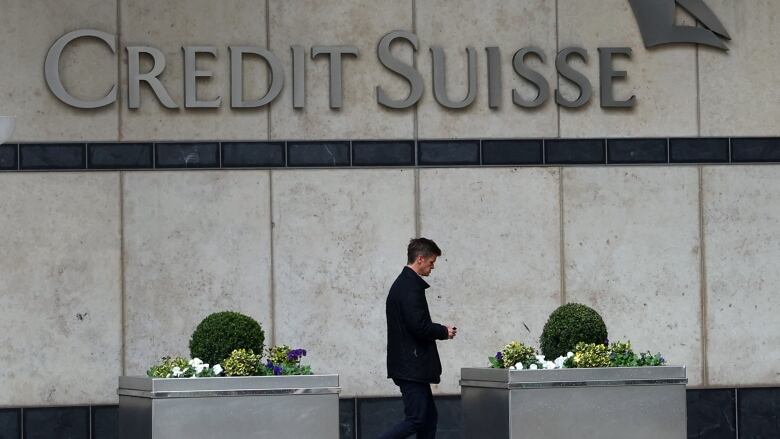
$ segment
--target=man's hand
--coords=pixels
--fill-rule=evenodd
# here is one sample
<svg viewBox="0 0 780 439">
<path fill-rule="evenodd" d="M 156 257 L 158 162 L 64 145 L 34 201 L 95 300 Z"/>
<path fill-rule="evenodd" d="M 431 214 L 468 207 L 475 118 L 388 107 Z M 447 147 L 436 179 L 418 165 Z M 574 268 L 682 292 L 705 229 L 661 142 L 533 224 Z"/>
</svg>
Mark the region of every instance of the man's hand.
<svg viewBox="0 0 780 439">
<path fill-rule="evenodd" d="M 448 333 L 448 339 L 454 339 L 457 334 L 457 327 L 451 326 L 446 326 Z"/>
</svg>

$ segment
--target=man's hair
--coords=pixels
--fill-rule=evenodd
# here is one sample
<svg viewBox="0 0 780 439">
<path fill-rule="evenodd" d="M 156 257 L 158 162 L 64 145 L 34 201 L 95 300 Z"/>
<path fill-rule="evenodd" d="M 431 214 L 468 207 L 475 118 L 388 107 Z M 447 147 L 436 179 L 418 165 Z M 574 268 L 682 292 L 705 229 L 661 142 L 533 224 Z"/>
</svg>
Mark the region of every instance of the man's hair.
<svg viewBox="0 0 780 439">
<path fill-rule="evenodd" d="M 422 256 L 426 258 L 433 256 L 440 256 L 442 253 L 440 249 L 433 240 L 427 239 L 422 237 L 420 238 L 414 238 L 410 240 L 407 250 L 407 263 L 411 264 L 416 260 L 418 256 Z"/>
</svg>

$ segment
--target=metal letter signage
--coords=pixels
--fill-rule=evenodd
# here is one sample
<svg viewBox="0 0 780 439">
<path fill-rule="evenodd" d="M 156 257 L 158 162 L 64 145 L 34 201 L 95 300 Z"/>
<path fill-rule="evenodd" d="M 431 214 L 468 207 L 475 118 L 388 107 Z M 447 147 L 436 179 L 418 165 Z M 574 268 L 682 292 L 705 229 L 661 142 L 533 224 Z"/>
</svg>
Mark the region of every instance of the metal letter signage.
<svg viewBox="0 0 780 439">
<path fill-rule="evenodd" d="M 111 90 L 101 99 L 94 101 L 85 101 L 72 96 L 65 88 L 61 80 L 60 73 L 60 58 L 64 49 L 69 43 L 78 38 L 89 37 L 100 39 L 108 45 L 112 52 L 116 53 L 115 42 L 115 36 L 101 31 L 88 29 L 70 32 L 62 36 L 52 45 L 47 54 L 44 65 L 44 72 L 46 83 L 53 94 L 63 102 L 76 108 L 91 109 L 103 107 L 111 104 L 116 101 L 117 91 L 117 87 L 115 83 Z"/>
<path fill-rule="evenodd" d="M 629 0 L 637 20 L 642 37 L 646 48 L 667 44 L 684 43 L 693 43 L 711 46 L 724 50 L 728 50 L 727 46 L 721 39 L 731 40 L 728 32 L 710 8 L 701 0 Z M 706 27 L 706 29 L 692 26 L 683 26 L 675 24 L 675 10 L 677 3 Z"/>
<path fill-rule="evenodd" d="M 562 47 L 554 57 L 554 65 L 547 65 L 547 54 L 538 47 L 520 46 L 512 58 L 510 69 L 497 45 L 485 46 L 487 70 L 480 69 L 477 49 L 470 45 L 465 48 L 466 88 L 453 99 L 448 92 L 444 46 L 432 45 L 429 54 L 418 54 L 419 40 L 413 32 L 397 29 L 382 36 L 376 48 L 376 63 L 406 82 L 407 96 L 390 96 L 382 85 L 375 86 L 377 104 L 388 109 L 405 110 L 418 105 L 427 86 L 431 87 L 433 97 L 440 107 L 450 110 L 461 110 L 481 102 L 478 75 L 487 73 L 487 108 L 500 110 L 504 98 L 511 98 L 514 106 L 531 112 L 551 101 L 560 107 L 579 108 L 589 104 L 594 92 L 592 79 L 598 80 L 601 108 L 633 108 L 639 99 L 631 93 L 627 71 L 617 69 L 612 62 L 618 57 L 631 60 L 633 50 L 629 47 L 597 47 L 599 56 L 598 78 L 590 78 L 594 69 L 586 69 L 590 57 L 585 47 Z M 646 48 L 675 43 L 696 43 L 727 49 L 722 39 L 730 39 L 723 25 L 703 0 L 628 0 L 635 14 Z M 230 108 L 260 108 L 271 104 L 282 94 L 287 76 L 283 60 L 270 50 L 259 46 L 228 46 L 230 73 Z M 348 62 L 364 62 L 356 45 L 314 45 L 310 47 L 294 44 L 289 47 L 291 56 L 292 108 L 298 111 L 305 109 L 307 85 L 307 52 L 313 62 L 326 57 L 329 64 L 329 109 L 339 111 L 344 105 L 344 90 L 350 91 L 349 82 L 344 84 L 344 64 L 347 57 L 354 58 Z M 165 88 L 163 74 L 167 65 L 164 52 L 152 45 L 125 46 L 127 53 L 127 108 L 134 110 L 141 108 L 141 84 L 148 86 L 159 104 L 170 109 L 181 108 Z M 80 100 L 65 89 L 60 76 L 60 58 L 64 49 L 80 37 L 100 39 L 117 57 L 116 36 L 99 30 L 84 29 L 69 32 L 56 40 L 48 51 L 44 65 L 45 80 L 53 95 L 66 104 L 76 108 L 98 108 L 117 103 L 118 83 L 101 99 L 91 101 Z M 198 55 L 219 60 L 217 47 L 208 45 L 188 46 L 181 47 L 183 61 L 180 74 L 183 74 L 183 108 L 220 108 L 225 100 L 218 96 L 207 99 L 198 97 L 198 79 L 219 78 L 212 71 L 198 68 Z M 268 89 L 262 97 L 250 100 L 244 93 L 244 56 L 260 57 L 269 67 Z M 677 5 L 685 9 L 707 28 L 675 25 L 675 9 Z M 549 83 L 562 80 L 576 89 L 577 96 L 568 96 L 558 88 L 553 92 Z M 418 70 L 416 57 L 430 55 L 431 70 L 426 77 Z M 522 79 L 522 87 L 504 91 L 504 72 L 511 72 L 511 79 Z M 393 43 L 411 47 L 411 58 L 401 57 L 390 50 Z M 151 61 L 150 66 L 141 71 L 141 56 Z"/>
</svg>

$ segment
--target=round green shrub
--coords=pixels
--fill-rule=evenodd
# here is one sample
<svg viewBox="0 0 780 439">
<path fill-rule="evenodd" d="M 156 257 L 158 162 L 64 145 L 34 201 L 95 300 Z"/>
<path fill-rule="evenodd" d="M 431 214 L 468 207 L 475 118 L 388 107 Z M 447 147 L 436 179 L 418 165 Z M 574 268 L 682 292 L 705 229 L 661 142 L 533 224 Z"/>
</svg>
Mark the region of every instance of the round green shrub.
<svg viewBox="0 0 780 439">
<path fill-rule="evenodd" d="M 581 342 L 587 343 L 606 344 L 608 335 L 606 326 L 601 316 L 593 309 L 581 304 L 571 303 L 560 306 L 552 313 L 545 325 L 540 340 L 540 348 L 543 355 L 551 361 L 561 356 L 565 356 L 567 352 L 574 351 L 575 346 Z"/>
<path fill-rule="evenodd" d="M 189 345 L 191 358 L 200 358 L 203 362 L 213 365 L 217 364 L 228 358 L 235 349 L 247 349 L 256 352 L 263 352 L 264 344 L 264 332 L 258 322 L 250 317 L 233 311 L 225 311 L 212 314 L 203 319 L 193 333 Z"/>
</svg>

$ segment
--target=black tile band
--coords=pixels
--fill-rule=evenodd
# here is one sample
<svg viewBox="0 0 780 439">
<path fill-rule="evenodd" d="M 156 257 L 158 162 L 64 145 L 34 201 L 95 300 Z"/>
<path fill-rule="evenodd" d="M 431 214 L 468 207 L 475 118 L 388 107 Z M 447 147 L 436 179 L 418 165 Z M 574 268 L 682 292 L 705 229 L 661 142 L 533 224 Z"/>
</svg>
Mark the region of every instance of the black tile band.
<svg viewBox="0 0 780 439">
<path fill-rule="evenodd" d="M 729 163 L 729 139 L 725 138 L 677 138 L 669 140 L 670 154 L 670 163 Z"/>
<path fill-rule="evenodd" d="M 552 139 L 545 141 L 545 164 L 567 165 L 588 164 L 606 164 L 605 140 L 599 139 Z"/>
<path fill-rule="evenodd" d="M 609 164 L 657 164 L 668 163 L 668 143 L 666 139 L 657 138 L 655 139 L 607 139 L 607 159 Z"/>
<path fill-rule="evenodd" d="M 222 144 L 222 168 L 261 167 L 283 167 L 286 163 L 286 154 L 284 142 L 227 142 Z"/>
<path fill-rule="evenodd" d="M 780 162 L 780 138 L 735 138 L 731 140 L 732 162 L 754 162 L 758 163 L 763 162 Z"/>
<path fill-rule="evenodd" d="M 0 170 L 18 170 L 18 145 L 14 144 L 5 144 L 0 146 Z"/>
<path fill-rule="evenodd" d="M 350 146 L 349 142 L 343 141 L 335 141 L 331 142 L 287 142 L 287 148 L 288 166 L 293 167 L 345 167 L 350 165 Z"/>
<path fill-rule="evenodd" d="M 543 141 L 540 139 L 536 140 L 482 140 L 482 165 L 540 165 L 544 163 L 543 154 Z"/>
<path fill-rule="evenodd" d="M 210 169 L 310 167 L 327 168 L 335 167 L 526 166 L 633 165 L 780 163 L 780 138 L 767 137 L 763 138 L 643 138 L 577 139 L 504 139 L 426 140 L 277 141 L 175 142 L 120 142 L 0 144 L 0 172 L 23 170 L 112 170 L 206 168 Z"/>
<path fill-rule="evenodd" d="M 215 142 L 207 143 L 160 143 L 156 144 L 156 168 L 220 168 L 219 155 L 219 144 Z"/>
<path fill-rule="evenodd" d="M 89 169 L 145 169 L 152 168 L 154 163 L 153 143 L 95 143 L 88 145 L 87 159 Z"/>
<path fill-rule="evenodd" d="M 75 170 L 86 169 L 86 144 L 80 143 L 69 144 L 59 143 L 53 143 L 51 144 L 21 144 L 19 148 L 19 169 L 24 170 Z"/>
<path fill-rule="evenodd" d="M 448 140 L 442 141 L 438 140 L 432 141 L 422 140 L 418 142 L 418 164 L 422 166 L 459 166 L 480 165 L 480 144 L 479 140 Z"/>
<path fill-rule="evenodd" d="M 352 162 L 353 166 L 415 166 L 415 142 L 411 141 L 356 141 L 352 142 Z"/>
<path fill-rule="evenodd" d="M 0 438 L 19 439 L 21 438 L 21 426 L 22 420 L 21 413 L 21 409 L 0 409 Z"/>
</svg>

